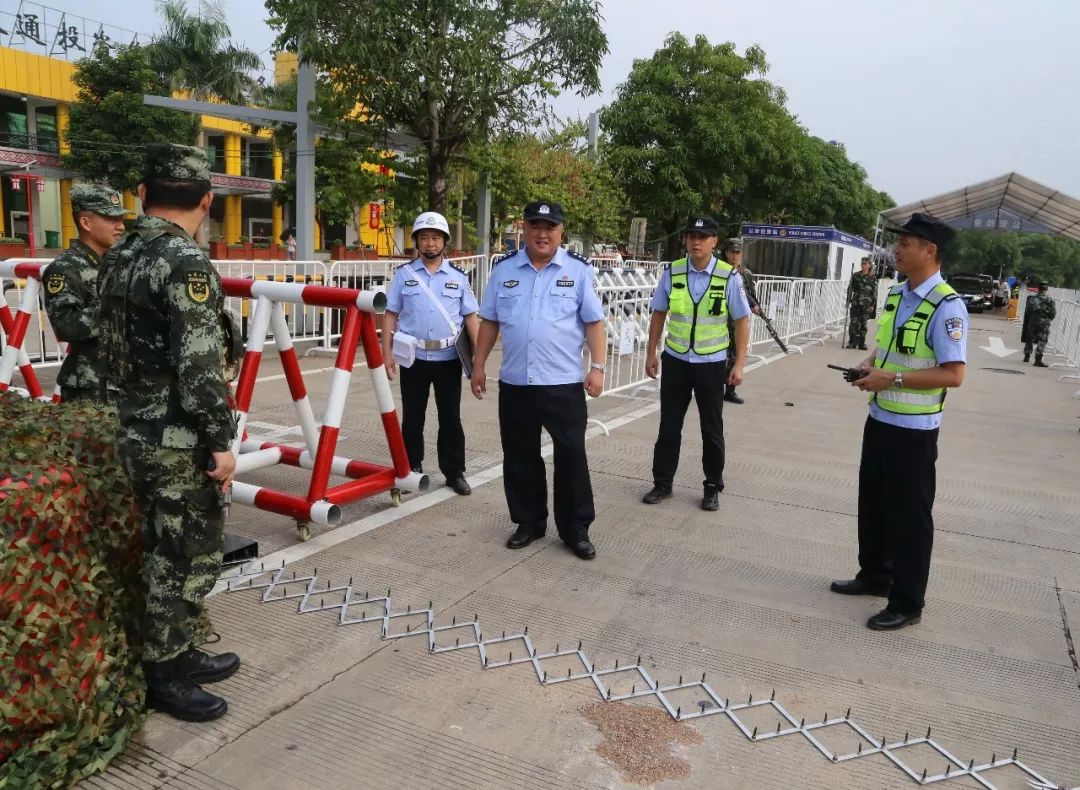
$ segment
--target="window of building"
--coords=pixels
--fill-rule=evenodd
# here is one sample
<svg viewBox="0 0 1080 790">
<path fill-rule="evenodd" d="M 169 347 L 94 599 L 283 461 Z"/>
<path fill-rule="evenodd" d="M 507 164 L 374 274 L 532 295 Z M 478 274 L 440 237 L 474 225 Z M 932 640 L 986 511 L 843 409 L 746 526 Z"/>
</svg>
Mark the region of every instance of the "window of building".
<svg viewBox="0 0 1080 790">
<path fill-rule="evenodd" d="M 56 107 L 35 107 L 36 127 L 36 144 L 35 149 L 45 152 L 56 153 L 59 149 Z"/>
<path fill-rule="evenodd" d="M 28 132 L 27 105 L 23 98 L 0 94 L 0 145 L 15 148 L 30 149 L 30 142 Z"/>
</svg>

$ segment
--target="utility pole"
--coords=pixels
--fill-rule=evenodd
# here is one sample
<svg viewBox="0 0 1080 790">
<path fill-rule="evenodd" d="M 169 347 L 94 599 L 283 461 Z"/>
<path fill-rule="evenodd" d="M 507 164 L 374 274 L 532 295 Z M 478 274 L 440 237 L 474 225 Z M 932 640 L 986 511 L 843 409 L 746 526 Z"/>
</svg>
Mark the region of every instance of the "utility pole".
<svg viewBox="0 0 1080 790">
<path fill-rule="evenodd" d="M 599 120 L 599 113 L 595 111 L 588 116 L 588 130 L 587 135 L 589 157 L 595 158 L 598 154 Z M 590 258 L 592 253 L 592 244 L 593 240 L 591 232 L 587 231 L 582 235 L 582 253 L 585 258 Z"/>
</svg>

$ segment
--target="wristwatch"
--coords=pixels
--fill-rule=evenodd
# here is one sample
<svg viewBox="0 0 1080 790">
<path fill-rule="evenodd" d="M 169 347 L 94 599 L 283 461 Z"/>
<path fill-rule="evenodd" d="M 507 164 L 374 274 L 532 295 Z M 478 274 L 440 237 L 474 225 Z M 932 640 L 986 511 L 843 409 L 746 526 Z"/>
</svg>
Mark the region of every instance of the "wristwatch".
<svg viewBox="0 0 1080 790">
<path fill-rule="evenodd" d="M 606 365 L 594 362 L 590 364 L 590 368 L 598 371 L 602 373 L 606 373 Z"/>
<path fill-rule="evenodd" d="M 893 383 L 896 388 L 903 388 L 903 379 L 902 372 L 898 371 L 895 374 Z"/>
</svg>

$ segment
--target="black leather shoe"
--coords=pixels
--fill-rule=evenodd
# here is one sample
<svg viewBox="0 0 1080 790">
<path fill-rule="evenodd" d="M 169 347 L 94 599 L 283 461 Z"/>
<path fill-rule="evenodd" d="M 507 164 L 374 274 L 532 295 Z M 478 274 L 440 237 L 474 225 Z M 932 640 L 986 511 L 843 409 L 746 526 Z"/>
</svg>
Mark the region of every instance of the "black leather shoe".
<svg viewBox="0 0 1080 790">
<path fill-rule="evenodd" d="M 877 584 L 870 584 L 859 578 L 848 580 L 837 580 L 830 583 L 830 590 L 835 593 L 846 595 L 866 595 L 883 597 L 887 597 L 889 593 L 889 585 Z"/>
<path fill-rule="evenodd" d="M 224 699 L 203 690 L 186 675 L 179 671 L 179 659 L 174 659 L 169 661 L 144 664 L 147 686 L 147 706 L 183 721 L 200 722 L 216 719 L 227 713 L 227 704 Z"/>
<path fill-rule="evenodd" d="M 1030 355 L 1029 353 L 1024 355 L 1023 360 L 1026 363 L 1030 361 Z"/>
<path fill-rule="evenodd" d="M 528 527 L 521 524 L 512 536 L 507 541 L 506 546 L 511 549 L 518 549 L 526 547 L 543 536 L 543 532 L 537 533 Z"/>
<path fill-rule="evenodd" d="M 447 485 L 457 494 L 462 496 L 471 495 L 471 487 L 462 475 L 456 477 L 451 479 L 447 479 Z"/>
<path fill-rule="evenodd" d="M 411 471 L 416 473 L 423 474 L 422 464 L 418 464 L 411 466 Z"/>
<path fill-rule="evenodd" d="M 1037 355 L 1033 364 L 1034 367 L 1038 367 L 1045 368 L 1049 366 L 1043 362 L 1043 358 L 1041 355 Z"/>
<path fill-rule="evenodd" d="M 583 539 L 569 544 L 568 545 L 572 552 L 578 557 L 583 560 L 593 560 L 596 556 L 596 550 L 592 543 L 587 539 Z"/>
<path fill-rule="evenodd" d="M 234 653 L 229 652 L 216 655 L 212 655 L 197 649 L 192 649 L 177 658 L 177 671 L 183 673 L 193 682 L 197 684 L 218 682 L 227 678 L 236 672 L 240 665 L 240 658 Z"/>
<path fill-rule="evenodd" d="M 719 508 L 718 496 L 721 491 L 716 486 L 706 485 L 704 488 L 704 494 L 701 503 L 701 509 L 708 511 L 717 511 Z"/>
<path fill-rule="evenodd" d="M 647 504 L 656 504 L 665 499 L 671 498 L 673 494 L 671 486 L 664 486 L 657 484 L 648 492 L 643 496 L 642 501 Z"/>
<path fill-rule="evenodd" d="M 857 347 L 861 350 L 868 350 L 867 346 L 865 344 L 861 344 Z"/>
<path fill-rule="evenodd" d="M 872 630 L 895 630 L 908 625 L 918 624 L 921 620 L 921 612 L 899 613 L 891 611 L 887 608 L 869 618 L 867 622 L 867 627 Z"/>
<path fill-rule="evenodd" d="M 724 401 L 725 401 L 740 405 L 745 402 L 743 398 L 737 394 L 734 388 L 728 388 L 724 396 Z"/>
</svg>

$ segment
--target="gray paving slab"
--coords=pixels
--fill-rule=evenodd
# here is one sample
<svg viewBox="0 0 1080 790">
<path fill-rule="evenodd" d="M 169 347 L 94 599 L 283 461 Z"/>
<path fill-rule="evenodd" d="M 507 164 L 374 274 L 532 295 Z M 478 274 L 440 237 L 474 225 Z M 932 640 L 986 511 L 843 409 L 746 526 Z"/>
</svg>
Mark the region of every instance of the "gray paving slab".
<svg viewBox="0 0 1080 790">
<path fill-rule="evenodd" d="M 485 637 L 527 628 L 539 651 L 578 645 L 603 668 L 638 660 L 664 683 L 702 675 L 723 697 L 763 699 L 772 693 L 795 716 L 813 722 L 845 714 L 890 741 L 927 731 L 963 761 L 1013 753 L 1056 781 L 1080 785 L 1080 688 L 1065 633 L 1080 634 L 1080 492 L 1075 485 L 1080 407 L 1058 375 L 980 350 L 992 333 L 1016 348 L 1016 326 L 997 319 L 976 317 L 965 386 L 950 395 L 940 445 L 935 549 L 927 608 L 921 625 L 891 634 L 870 633 L 863 624 L 881 601 L 831 596 L 827 580 L 854 572 L 858 451 L 866 402 L 824 364 L 856 362 L 861 354 L 830 344 L 755 370 L 742 390 L 747 405 L 727 408 L 728 465 L 720 512 L 698 510 L 701 477 L 695 409 L 688 414 L 675 498 L 651 509 L 638 503 L 649 482 L 657 415 L 649 414 L 588 442 L 598 514 L 593 530 L 600 557 L 582 564 L 552 538 L 515 553 L 502 546 L 512 529 L 497 476 L 468 498 L 450 498 L 339 543 L 324 529 L 329 546 L 288 566 L 287 571 L 392 594 L 395 608 L 434 606 L 439 624 L 479 618 Z M 600 754 L 604 736 L 585 716 L 601 698 L 590 680 L 543 687 L 530 667 L 484 668 L 475 650 L 430 655 L 419 638 L 383 641 L 376 624 L 337 626 L 335 613 L 296 614 L 296 601 L 260 603 L 258 590 L 215 595 L 209 604 L 224 650 L 237 650 L 245 660 L 241 673 L 216 687 L 230 700 L 230 713 L 215 724 L 185 725 L 155 714 L 124 756 L 86 786 L 223 788 L 482 787 L 631 787 L 630 768 Z M 614 755 L 640 751 L 651 760 L 682 765 L 680 778 L 655 778 L 654 786 L 677 788 L 877 788 L 913 785 L 880 754 L 834 766 L 799 735 L 752 743 L 721 715 L 675 725 L 697 733 L 697 746 L 635 740 L 636 703 L 611 703 L 614 720 L 627 726 Z M 372 400 L 360 374 L 349 400 L 342 448 L 371 461 L 385 453 Z M 462 399 L 470 468 L 474 474 L 500 462 L 495 403 Z M 258 537 L 265 553 L 296 545 L 289 521 L 237 506 L 229 528 Z M 271 380 L 258 390 L 252 418 L 285 428 L 292 424 L 284 382 Z M 610 420 L 637 413 L 653 395 L 609 397 L 590 403 L 591 414 Z M 923 746 L 900 752 L 916 771 L 940 772 L 945 764 Z M 831 750 L 854 751 L 859 739 L 841 725 L 821 735 Z M 387 500 L 379 496 L 348 508 L 347 523 L 385 511 Z M 295 485 L 295 470 L 264 470 L 254 480 L 266 485 Z M 986 774 L 998 788 L 1028 787 L 1012 767 Z M 746 715 L 748 725 L 774 730 L 775 716 L 761 709 Z M 327 374 L 314 373 L 308 383 L 316 403 L 325 393 Z M 675 703 L 696 706 L 695 693 L 676 692 Z M 969 778 L 946 782 L 946 787 L 979 787 Z M 304 359 L 305 369 L 327 367 L 326 359 Z M 569 661 L 544 664 L 561 673 Z"/>
</svg>

